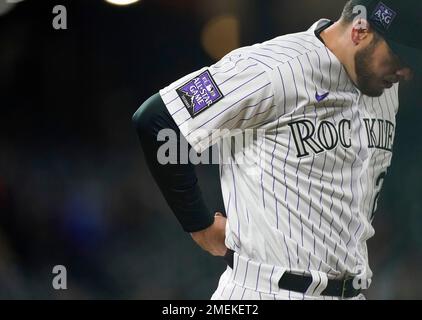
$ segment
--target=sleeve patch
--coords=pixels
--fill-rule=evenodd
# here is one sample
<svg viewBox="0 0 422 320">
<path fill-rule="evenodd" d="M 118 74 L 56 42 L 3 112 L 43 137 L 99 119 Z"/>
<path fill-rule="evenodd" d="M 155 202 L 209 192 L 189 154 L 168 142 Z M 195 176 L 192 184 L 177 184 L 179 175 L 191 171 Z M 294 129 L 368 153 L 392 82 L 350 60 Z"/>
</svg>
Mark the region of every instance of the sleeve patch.
<svg viewBox="0 0 422 320">
<path fill-rule="evenodd" d="M 193 118 L 203 111 L 207 109 L 219 101 L 224 97 L 208 70 L 202 73 L 182 86 L 176 89 L 178 95 L 182 101 L 184 105 L 189 112 L 192 117 Z"/>
</svg>

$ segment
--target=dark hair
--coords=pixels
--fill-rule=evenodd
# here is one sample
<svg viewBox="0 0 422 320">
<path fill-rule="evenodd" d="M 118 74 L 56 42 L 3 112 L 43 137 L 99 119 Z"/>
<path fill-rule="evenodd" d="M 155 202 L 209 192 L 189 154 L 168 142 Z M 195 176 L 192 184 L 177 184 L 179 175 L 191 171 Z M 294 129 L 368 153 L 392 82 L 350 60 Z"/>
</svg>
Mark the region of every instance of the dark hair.
<svg viewBox="0 0 422 320">
<path fill-rule="evenodd" d="M 349 0 L 345 5 L 341 16 L 341 20 L 346 24 L 349 24 L 353 22 L 355 18 L 358 14 L 353 12 L 354 8 L 354 5 L 352 0 Z"/>
</svg>

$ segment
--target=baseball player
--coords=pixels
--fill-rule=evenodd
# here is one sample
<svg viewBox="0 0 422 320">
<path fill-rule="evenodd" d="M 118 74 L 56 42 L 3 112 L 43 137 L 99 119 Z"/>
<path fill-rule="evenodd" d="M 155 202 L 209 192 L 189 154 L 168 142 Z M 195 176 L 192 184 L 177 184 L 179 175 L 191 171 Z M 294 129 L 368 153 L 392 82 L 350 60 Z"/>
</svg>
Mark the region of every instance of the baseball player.
<svg viewBox="0 0 422 320">
<path fill-rule="evenodd" d="M 306 31 L 282 36 L 263 43 L 234 50 L 215 64 L 192 73 L 173 83 L 146 101 L 133 117 L 148 165 L 165 198 L 184 229 L 205 250 L 216 256 L 223 256 L 228 264 L 211 299 L 364 299 L 362 291 L 370 286 L 372 274 L 369 264 L 366 241 L 374 235 L 372 223 L 382 185 L 391 162 L 398 107 L 398 89 L 400 80 L 411 80 L 413 71 L 420 71 L 415 59 L 422 47 L 420 39 L 412 35 L 422 25 L 420 0 L 352 0 L 347 3 L 339 20 L 334 22 L 324 19 L 318 21 Z M 179 157 L 187 153 L 182 149 L 183 141 L 188 141 L 188 154 L 201 153 L 217 142 L 220 152 L 220 178 L 226 213 L 211 214 L 202 197 L 192 162 L 173 161 L 166 164 L 160 163 L 160 152 L 168 142 L 177 149 Z M 234 137 L 226 134 L 235 130 L 242 133 L 260 130 L 253 138 L 243 142 L 241 151 L 230 144 Z M 176 133 L 174 142 L 162 136 L 163 128 Z M 247 170 L 251 165 L 256 169 L 253 173 Z"/>
</svg>

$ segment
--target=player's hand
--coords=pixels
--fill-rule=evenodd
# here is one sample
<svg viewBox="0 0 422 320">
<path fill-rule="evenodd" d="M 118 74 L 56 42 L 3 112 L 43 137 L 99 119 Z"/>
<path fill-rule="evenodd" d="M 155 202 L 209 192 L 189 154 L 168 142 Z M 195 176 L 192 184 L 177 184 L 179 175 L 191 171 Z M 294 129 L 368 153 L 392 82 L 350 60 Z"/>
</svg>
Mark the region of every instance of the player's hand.
<svg viewBox="0 0 422 320">
<path fill-rule="evenodd" d="M 225 231 L 226 223 L 227 219 L 219 212 L 217 212 L 214 217 L 214 222 L 211 226 L 206 229 L 196 232 L 191 233 L 193 240 L 204 250 L 208 252 L 214 256 L 223 256 L 226 254 L 227 248 L 225 245 Z"/>
</svg>

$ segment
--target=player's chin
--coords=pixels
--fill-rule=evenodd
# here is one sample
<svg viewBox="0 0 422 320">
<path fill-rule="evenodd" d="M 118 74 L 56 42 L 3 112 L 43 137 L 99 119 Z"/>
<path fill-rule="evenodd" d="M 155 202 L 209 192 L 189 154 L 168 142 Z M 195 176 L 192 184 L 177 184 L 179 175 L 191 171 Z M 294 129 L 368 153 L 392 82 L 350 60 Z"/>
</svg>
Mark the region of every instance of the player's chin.
<svg viewBox="0 0 422 320">
<path fill-rule="evenodd" d="M 383 83 L 380 86 L 380 84 L 369 86 L 367 86 L 363 88 L 361 88 L 361 92 L 365 95 L 376 98 L 382 96 L 385 90 L 385 89 L 390 88 L 393 86 L 388 87 L 388 85 Z"/>
</svg>

